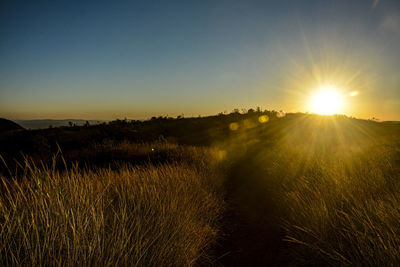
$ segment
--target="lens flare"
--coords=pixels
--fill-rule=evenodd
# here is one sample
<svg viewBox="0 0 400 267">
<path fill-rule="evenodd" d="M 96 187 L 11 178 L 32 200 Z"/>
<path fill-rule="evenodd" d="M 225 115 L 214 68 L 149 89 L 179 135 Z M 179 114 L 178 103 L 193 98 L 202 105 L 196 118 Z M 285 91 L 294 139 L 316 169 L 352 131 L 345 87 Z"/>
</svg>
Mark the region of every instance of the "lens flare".
<svg viewBox="0 0 400 267">
<path fill-rule="evenodd" d="M 235 122 L 233 122 L 229 124 L 229 126 L 230 130 L 235 131 L 239 129 L 239 124 Z"/>
<path fill-rule="evenodd" d="M 260 123 L 265 123 L 269 121 L 269 117 L 267 115 L 263 115 L 259 117 L 258 120 Z"/>
<path fill-rule="evenodd" d="M 353 91 L 349 93 L 349 96 L 354 97 L 352 96 L 356 96 L 360 93 L 357 91 Z"/>
</svg>

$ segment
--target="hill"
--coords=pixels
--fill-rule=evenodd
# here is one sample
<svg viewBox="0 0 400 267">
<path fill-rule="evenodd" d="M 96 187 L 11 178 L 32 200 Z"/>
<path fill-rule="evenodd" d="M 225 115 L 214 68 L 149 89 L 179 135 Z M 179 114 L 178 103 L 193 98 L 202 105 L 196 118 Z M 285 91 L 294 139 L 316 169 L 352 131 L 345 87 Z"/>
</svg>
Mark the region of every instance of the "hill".
<svg viewBox="0 0 400 267">
<path fill-rule="evenodd" d="M 6 133 L 0 136 L 0 153 L 13 163 L 13 159 L 21 159 L 21 153 L 27 155 L 36 155 L 42 160 L 49 158 L 61 148 L 64 154 L 68 159 L 93 163 L 98 163 L 99 154 L 94 153 L 92 148 L 101 144 L 122 143 L 120 142 L 141 143 L 163 142 L 180 145 L 203 146 L 217 147 L 224 150 L 236 148 L 249 144 L 258 143 L 267 146 L 280 143 L 295 144 L 308 142 L 315 146 L 335 146 L 365 142 L 371 142 L 371 138 L 375 138 L 388 140 L 400 135 L 400 123 L 384 123 L 347 117 L 342 115 L 332 116 L 322 116 L 299 113 L 286 114 L 285 116 L 275 111 L 258 111 L 250 110 L 246 113 L 233 112 L 231 113 L 205 117 L 187 118 L 155 117 L 146 121 L 117 120 L 94 125 L 59 127 L 18 132 Z M 101 162 L 106 163 L 121 160 L 115 154 L 103 152 Z M 125 160 L 126 156 L 119 155 Z"/>
<path fill-rule="evenodd" d="M 20 130 L 25 128 L 22 127 L 18 124 L 12 121 L 2 118 L 0 118 L 0 133 L 2 133 L 15 130 Z"/>
<path fill-rule="evenodd" d="M 7 189 L 0 197 L 0 228 L 5 229 L 0 234 L 1 265 L 24 262 L 52 265 L 54 258 L 73 266 L 83 262 L 115 263 L 116 256 L 121 265 L 160 266 L 367 266 L 391 266 L 400 261 L 399 253 L 400 183 L 400 124 L 396 122 L 379 122 L 340 116 L 321 116 L 301 113 L 285 114 L 272 111 L 250 111 L 246 113 L 219 114 L 215 116 L 192 118 L 155 117 L 147 121 L 118 120 L 98 125 L 75 126 L 10 132 L 0 135 L 0 155 L 8 167 L 0 170 L 0 178 Z M 43 252 L 53 256 L 43 257 Z"/>
</svg>

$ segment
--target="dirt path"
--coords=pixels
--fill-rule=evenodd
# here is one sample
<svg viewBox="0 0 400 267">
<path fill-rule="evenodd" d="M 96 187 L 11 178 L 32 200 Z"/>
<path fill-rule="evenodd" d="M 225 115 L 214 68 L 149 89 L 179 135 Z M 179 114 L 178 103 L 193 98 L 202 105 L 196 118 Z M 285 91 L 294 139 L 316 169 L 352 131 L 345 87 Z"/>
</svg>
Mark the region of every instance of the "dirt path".
<svg viewBox="0 0 400 267">
<path fill-rule="evenodd" d="M 221 235 L 216 250 L 216 254 L 219 258 L 218 263 L 224 266 L 282 266 L 287 265 L 287 257 L 285 257 L 285 244 L 282 240 L 285 234 L 281 228 L 280 219 L 284 211 L 279 203 L 281 198 L 277 184 L 272 179 L 268 179 L 267 174 L 257 161 L 254 156 L 246 156 L 234 165 L 228 175 L 225 186 L 226 190 L 226 199 L 228 208 L 222 221 L 222 228 Z M 250 155 L 257 155 L 253 153 Z"/>
</svg>

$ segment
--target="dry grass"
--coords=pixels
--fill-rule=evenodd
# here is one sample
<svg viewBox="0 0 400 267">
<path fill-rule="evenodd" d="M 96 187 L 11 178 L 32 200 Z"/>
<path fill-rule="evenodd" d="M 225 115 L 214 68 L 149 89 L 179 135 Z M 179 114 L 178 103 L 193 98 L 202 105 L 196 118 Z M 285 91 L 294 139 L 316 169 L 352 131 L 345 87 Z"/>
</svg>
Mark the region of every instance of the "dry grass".
<svg viewBox="0 0 400 267">
<path fill-rule="evenodd" d="M 283 225 L 287 232 L 286 240 L 293 244 L 290 248 L 291 257 L 296 264 L 329 265 L 339 265 L 380 266 L 395 265 L 400 262 L 400 173 L 395 149 L 378 145 L 360 149 L 349 146 L 335 154 L 331 154 L 333 149 L 326 153 L 320 153 L 310 157 L 300 171 L 298 165 L 282 159 L 277 161 L 277 166 L 284 166 L 287 171 L 278 170 L 283 174 L 289 174 L 283 184 L 283 199 L 282 204 L 288 211 L 284 219 Z M 287 154 L 296 153 L 287 148 Z M 305 150 L 295 152 L 305 155 Z"/>
<path fill-rule="evenodd" d="M 110 163 L 112 160 L 131 161 L 136 164 L 138 160 L 161 162 L 184 162 L 197 165 L 210 156 L 215 156 L 216 150 L 212 148 L 205 147 L 183 146 L 175 144 L 163 142 L 143 143 L 133 143 L 126 141 L 118 142 L 109 140 L 101 143 L 95 143 L 89 147 L 67 153 L 63 156 L 69 161 L 78 160 L 89 162 L 92 162 L 99 159 L 103 159 Z"/>
<path fill-rule="evenodd" d="M 353 125 L 325 130 L 310 123 L 317 130 L 299 126 L 284 130 L 278 140 L 263 140 L 250 147 L 237 158 L 227 182 L 232 200 L 239 211 L 240 220 L 244 220 L 253 228 L 247 231 L 251 234 L 254 229 L 266 230 L 263 237 L 260 231 L 251 238 L 259 245 L 256 249 L 240 247 L 244 252 L 247 248 L 247 258 L 262 257 L 274 248 L 274 244 L 268 244 L 266 240 L 280 229 L 283 229 L 280 255 L 274 263 L 281 265 L 310 266 L 338 266 L 345 265 L 368 266 L 398 266 L 400 261 L 400 140 L 398 135 L 389 135 L 371 134 L 369 127 L 357 132 Z M 279 240 L 274 240 L 277 247 Z M 239 240 L 243 241 L 239 232 Z M 256 256 L 252 251 L 258 251 Z"/>
<path fill-rule="evenodd" d="M 210 170 L 199 171 L 186 164 L 164 164 L 156 167 L 151 165 L 139 167 L 125 165 L 118 170 L 100 169 L 84 171 L 74 167 L 64 172 L 28 165 L 23 176 L 13 179 L 1 177 L 2 189 L 0 199 L 0 266 L 14 265 L 31 266 L 41 265 L 84 266 L 92 265 L 109 266 L 125 265 L 134 266 L 189 266 L 210 263 L 206 251 L 214 241 L 217 233 L 216 223 L 219 218 L 222 205 L 211 182 L 215 174 Z"/>
<path fill-rule="evenodd" d="M 70 155 L 72 161 L 79 157 L 88 161 L 120 159 L 113 169 L 94 167 L 84 170 L 72 166 L 61 172 L 55 168 L 37 167 L 31 163 L 16 177 L 1 177 L 0 206 L 0 265 L 51 265 L 74 266 L 78 265 L 181 266 L 206 265 L 215 263 L 207 251 L 217 238 L 219 221 L 225 204 L 220 186 L 224 185 L 231 206 L 249 226 L 261 227 L 249 230 L 265 228 L 262 232 L 272 236 L 283 229 L 285 245 L 279 246 L 282 264 L 314 266 L 345 265 L 378 266 L 398 265 L 400 258 L 400 139 L 390 138 L 350 136 L 355 131 L 341 131 L 338 139 L 331 138 L 324 132 L 318 134 L 300 130 L 297 137 L 296 131 L 290 131 L 278 140 L 266 140 L 225 151 L 211 148 L 185 147 L 163 143 L 150 144 L 104 143 Z M 258 252 L 254 257 L 271 257 L 270 253 L 258 253 L 279 244 L 265 244 L 264 236 L 255 231 L 257 236 L 248 239 L 262 242 L 249 245 L 245 242 L 238 245 L 241 258 L 244 250 Z M 158 165 L 145 164 L 133 166 L 122 162 L 136 163 L 144 158 Z M 232 218 L 225 218 L 224 224 L 230 225 Z M 246 233 L 240 232 L 239 237 L 247 238 Z M 221 158 L 226 164 L 219 165 Z M 283 240 L 272 240 L 277 243 Z"/>
</svg>

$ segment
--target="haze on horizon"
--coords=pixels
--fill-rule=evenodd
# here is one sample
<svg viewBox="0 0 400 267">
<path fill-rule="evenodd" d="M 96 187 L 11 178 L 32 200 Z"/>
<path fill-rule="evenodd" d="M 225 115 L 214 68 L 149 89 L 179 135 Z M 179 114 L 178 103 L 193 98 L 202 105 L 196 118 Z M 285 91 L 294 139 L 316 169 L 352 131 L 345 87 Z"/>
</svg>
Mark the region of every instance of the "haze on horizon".
<svg viewBox="0 0 400 267">
<path fill-rule="evenodd" d="M 256 108 L 283 110 L 289 112 L 309 112 L 309 99 L 320 86 L 334 86 L 343 100 L 341 113 L 365 119 L 374 117 L 384 120 L 400 120 L 400 2 L 395 0 L 364 0 L 278 1 L 233 1 L 217 0 L 195 1 L 99 1 L 17 1 L 7 0 L 0 3 L 0 117 L 11 119 L 111 119 L 120 118 L 141 119 L 159 115 L 175 116 L 183 113 L 187 116 L 207 115 L 239 108 Z"/>
</svg>

